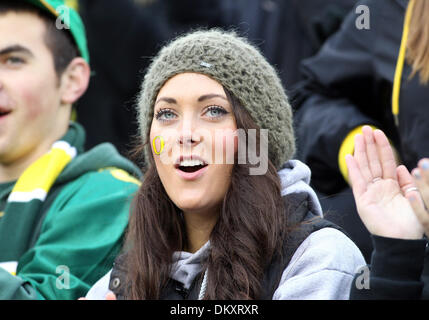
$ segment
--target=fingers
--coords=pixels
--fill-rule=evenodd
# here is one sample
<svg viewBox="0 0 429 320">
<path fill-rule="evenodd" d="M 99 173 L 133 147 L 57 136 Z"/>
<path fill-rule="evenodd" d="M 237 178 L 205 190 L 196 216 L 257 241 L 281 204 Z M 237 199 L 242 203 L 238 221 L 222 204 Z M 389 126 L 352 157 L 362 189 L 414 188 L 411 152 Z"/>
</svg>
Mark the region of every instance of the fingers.
<svg viewBox="0 0 429 320">
<path fill-rule="evenodd" d="M 396 163 L 393 151 L 387 138 L 381 130 L 374 130 L 374 132 L 370 126 L 364 126 L 362 129 L 363 135 L 356 135 L 355 140 L 355 149 L 354 156 L 361 171 L 363 177 L 367 183 L 373 182 L 374 178 L 392 179 L 397 180 Z"/>
<path fill-rule="evenodd" d="M 354 158 L 360 170 L 361 175 L 367 184 L 368 183 L 372 182 L 373 178 L 371 171 L 369 167 L 369 164 L 367 156 L 367 152 L 364 138 L 361 134 L 357 134 L 355 137 L 355 143 Z"/>
<path fill-rule="evenodd" d="M 404 165 L 401 165 L 396 169 L 398 180 L 399 185 L 404 196 L 409 196 L 414 197 L 420 199 L 420 195 L 417 189 L 412 176 Z"/>
<path fill-rule="evenodd" d="M 375 141 L 377 146 L 378 154 L 380 159 L 382 170 L 383 175 L 382 176 L 383 179 L 396 179 L 397 175 L 396 174 L 396 163 L 393 151 L 387 138 L 382 131 L 377 129 L 373 132 Z"/>
<path fill-rule="evenodd" d="M 415 196 L 413 191 L 405 195 L 409 202 L 418 220 L 424 229 L 425 234 L 429 237 L 429 215 L 425 208 L 425 207 L 422 200 L 421 199 L 419 195 Z"/>
<path fill-rule="evenodd" d="M 368 160 L 369 168 L 371 172 L 372 176 L 372 180 L 376 178 L 381 178 L 383 175 L 382 168 L 378 154 L 378 146 L 375 141 L 372 128 L 368 126 L 363 126 L 362 130 L 366 147 L 366 152 Z"/>
<path fill-rule="evenodd" d="M 353 156 L 349 155 L 346 155 L 345 160 L 347 165 L 349 177 L 352 187 L 353 193 L 355 197 L 356 198 L 360 197 L 366 190 L 367 182 L 363 176 L 362 177 L 361 171 L 356 161 Z"/>
</svg>

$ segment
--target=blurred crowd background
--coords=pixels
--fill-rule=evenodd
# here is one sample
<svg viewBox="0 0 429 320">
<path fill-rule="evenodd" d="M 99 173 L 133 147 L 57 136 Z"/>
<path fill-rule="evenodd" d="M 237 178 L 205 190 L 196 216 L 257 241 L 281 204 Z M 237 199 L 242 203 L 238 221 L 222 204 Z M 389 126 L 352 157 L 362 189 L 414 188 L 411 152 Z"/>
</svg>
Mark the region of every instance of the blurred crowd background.
<svg viewBox="0 0 429 320">
<path fill-rule="evenodd" d="M 76 106 L 78 121 L 83 124 L 87 132 L 87 149 L 105 141 L 113 143 L 125 156 L 132 146 L 137 127 L 135 121 L 134 104 L 145 70 L 151 59 L 166 42 L 187 31 L 198 28 L 218 27 L 235 30 L 258 46 L 269 61 L 276 67 L 287 90 L 291 90 L 300 78 L 299 61 L 315 54 L 327 38 L 338 29 L 346 13 L 352 9 L 355 1 L 351 0 L 182 0 L 69 0 L 68 4 L 78 9 L 86 25 L 93 74 L 89 89 Z"/>
</svg>

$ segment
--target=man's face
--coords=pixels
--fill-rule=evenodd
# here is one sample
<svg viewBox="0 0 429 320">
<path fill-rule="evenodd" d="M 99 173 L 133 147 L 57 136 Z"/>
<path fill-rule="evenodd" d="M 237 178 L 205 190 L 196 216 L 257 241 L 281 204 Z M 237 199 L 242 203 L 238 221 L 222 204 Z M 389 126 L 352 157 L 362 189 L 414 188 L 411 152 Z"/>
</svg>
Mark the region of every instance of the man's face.
<svg viewBox="0 0 429 320">
<path fill-rule="evenodd" d="M 52 143 L 63 135 L 67 127 L 69 110 L 61 106 L 61 87 L 54 68 L 53 57 L 45 43 L 44 38 L 46 26 L 40 18 L 30 13 L 20 13 L 11 12 L 0 15 L 0 166 L 7 166 L 19 162 L 34 161 L 49 149 Z"/>
</svg>

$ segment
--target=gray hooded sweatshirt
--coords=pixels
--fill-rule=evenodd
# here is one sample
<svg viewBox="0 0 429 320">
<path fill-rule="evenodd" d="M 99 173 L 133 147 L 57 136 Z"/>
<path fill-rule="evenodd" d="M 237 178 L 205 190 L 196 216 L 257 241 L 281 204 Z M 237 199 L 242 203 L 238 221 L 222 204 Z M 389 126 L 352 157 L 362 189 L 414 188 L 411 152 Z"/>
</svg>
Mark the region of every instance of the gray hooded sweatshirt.
<svg viewBox="0 0 429 320">
<path fill-rule="evenodd" d="M 283 273 L 278 287 L 274 293 L 273 300 L 297 299 L 304 300 L 341 300 L 348 299 L 354 276 L 357 271 L 366 264 L 362 254 L 356 246 L 347 236 L 337 229 L 327 227 L 311 233 L 301 244 L 297 249 Z M 322 209 L 315 193 L 309 185 L 311 172 L 307 166 L 298 160 L 289 160 L 278 173 L 281 181 L 282 191 L 282 196 L 293 193 L 307 193 L 310 197 L 309 210 L 318 215 L 322 216 Z M 195 253 L 183 252 L 175 252 L 173 256 L 173 265 L 171 278 L 182 283 L 185 289 L 189 289 L 195 277 L 203 271 L 201 262 L 205 259 L 209 251 L 210 243 L 209 241 Z M 86 297 L 88 299 L 104 299 L 108 291 L 111 270 L 91 288 Z"/>
</svg>

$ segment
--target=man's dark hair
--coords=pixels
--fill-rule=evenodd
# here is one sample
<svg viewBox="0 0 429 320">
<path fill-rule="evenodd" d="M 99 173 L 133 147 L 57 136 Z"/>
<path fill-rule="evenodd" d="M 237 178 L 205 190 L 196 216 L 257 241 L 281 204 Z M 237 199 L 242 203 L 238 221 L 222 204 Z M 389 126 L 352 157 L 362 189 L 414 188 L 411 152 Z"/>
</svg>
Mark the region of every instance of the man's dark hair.
<svg viewBox="0 0 429 320">
<path fill-rule="evenodd" d="M 10 11 L 15 12 L 20 12 L 33 13 L 43 20 L 46 26 L 46 30 L 44 38 L 46 45 L 51 52 L 53 57 L 54 65 L 58 77 L 60 77 L 70 63 L 75 57 L 79 56 L 79 52 L 70 32 L 66 29 L 59 30 L 56 26 L 56 18 L 49 13 L 44 11 L 33 5 L 22 1 L 12 0 L 1 0 L 0 7 L 0 15 L 5 14 Z"/>
</svg>

